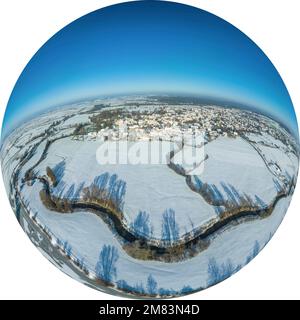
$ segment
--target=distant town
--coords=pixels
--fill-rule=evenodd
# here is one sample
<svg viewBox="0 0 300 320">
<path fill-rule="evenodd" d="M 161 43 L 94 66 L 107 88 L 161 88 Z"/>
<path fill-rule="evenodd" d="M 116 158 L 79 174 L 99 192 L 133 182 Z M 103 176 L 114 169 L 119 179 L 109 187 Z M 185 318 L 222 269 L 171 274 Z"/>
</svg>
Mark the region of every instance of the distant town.
<svg viewBox="0 0 300 320">
<path fill-rule="evenodd" d="M 101 104 L 102 111 L 89 117 L 92 125 L 81 131 L 90 139 L 98 139 L 103 140 L 107 139 L 116 140 L 122 139 L 135 140 L 169 140 L 176 139 L 184 133 L 196 135 L 204 132 L 207 141 L 211 141 L 221 136 L 236 137 L 251 133 L 260 135 L 264 133 L 269 135 L 287 145 L 291 144 L 290 135 L 285 134 L 279 127 L 277 123 L 269 118 L 250 111 L 232 108 L 227 108 L 215 106 L 163 105 L 158 104 L 156 105 L 121 106 L 112 108 Z"/>
</svg>

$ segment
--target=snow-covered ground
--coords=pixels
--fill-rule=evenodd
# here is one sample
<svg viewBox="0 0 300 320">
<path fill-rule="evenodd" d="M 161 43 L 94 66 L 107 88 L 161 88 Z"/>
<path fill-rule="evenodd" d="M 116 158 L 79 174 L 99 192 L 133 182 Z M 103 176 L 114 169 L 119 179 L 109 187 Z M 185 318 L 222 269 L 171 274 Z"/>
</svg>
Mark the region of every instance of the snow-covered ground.
<svg viewBox="0 0 300 320">
<path fill-rule="evenodd" d="M 36 168 L 41 175 L 45 174 L 47 165 L 52 168 L 59 162 L 64 159 L 66 162 L 66 167 L 62 179 L 66 184 L 66 190 L 74 183 L 76 188 L 81 182 L 85 182 L 85 186 L 91 185 L 95 177 L 106 172 L 110 174 L 117 174 L 119 178 L 126 182 L 126 188 L 124 212 L 128 224 L 132 223 L 140 211 L 146 211 L 150 216 L 151 223 L 153 227 L 153 237 L 160 239 L 161 235 L 162 214 L 167 209 L 171 208 L 175 211 L 176 221 L 180 228 L 180 234 L 183 234 L 192 229 L 191 220 L 196 228 L 216 216 L 214 207 L 209 205 L 206 201 L 197 194 L 190 190 L 185 181 L 184 177 L 180 176 L 163 164 L 145 165 L 101 165 L 97 162 L 96 155 L 97 150 L 100 145 L 98 141 L 76 141 L 69 138 L 65 138 L 57 141 L 51 145 L 47 158 Z"/>
<path fill-rule="evenodd" d="M 246 136 L 252 141 L 256 141 L 256 146 L 266 160 L 271 165 L 277 164 L 275 169 L 278 173 L 283 173 L 287 172 L 291 176 L 295 175 L 298 169 L 298 159 L 294 153 L 290 150 L 289 146 L 284 145 L 280 140 L 276 139 L 269 135 L 265 134 L 259 135 L 250 134 Z"/>
<path fill-rule="evenodd" d="M 90 115 L 88 114 L 78 114 L 68 119 L 63 123 L 63 127 L 72 126 L 77 125 L 75 124 L 80 124 L 88 122 L 89 120 Z"/>
<path fill-rule="evenodd" d="M 229 227 L 213 239 L 208 249 L 190 260 L 174 263 L 166 263 L 154 261 L 142 261 L 134 259 L 127 255 L 122 248 L 120 244 L 114 237 L 108 227 L 94 214 L 87 212 L 78 212 L 70 214 L 59 214 L 48 210 L 38 201 L 32 202 L 39 198 L 37 194 L 41 186 L 37 182 L 31 187 L 25 186 L 31 190 L 25 189 L 29 201 L 35 205 L 35 209 L 39 212 L 37 218 L 39 222 L 48 227 L 55 236 L 61 240 L 67 241 L 72 247 L 72 251 L 74 255 L 85 259 L 85 265 L 94 273 L 96 263 L 97 263 L 102 246 L 106 244 L 114 245 L 118 249 L 119 257 L 116 265 L 117 269 L 117 279 L 122 279 L 133 285 L 139 282 L 145 283 L 149 274 L 152 274 L 160 287 L 168 288 L 172 287 L 175 290 L 181 289 L 185 285 L 189 285 L 194 288 L 202 287 L 206 287 L 208 279 L 208 263 L 210 258 L 214 257 L 219 264 L 226 263 L 229 258 L 233 265 L 245 264 L 247 256 L 251 254 L 256 240 L 262 248 L 276 230 L 283 218 L 283 214 L 286 210 L 290 199 L 281 200 L 276 208 L 270 217 L 266 219 L 242 223 L 237 227 Z M 132 276 L 134 273 L 134 280 Z"/>
<path fill-rule="evenodd" d="M 208 279 L 207 269 L 210 258 L 215 258 L 218 264 L 226 263 L 229 258 L 233 265 L 243 265 L 253 249 L 256 240 L 262 248 L 278 227 L 287 209 L 290 198 L 280 200 L 272 214 L 266 219 L 250 221 L 227 228 L 214 236 L 208 248 L 192 259 L 177 263 L 166 263 L 155 261 L 145 261 L 134 259 L 127 255 L 119 242 L 105 223 L 93 213 L 83 211 L 70 214 L 63 214 L 48 210 L 41 202 L 39 195 L 42 185 L 37 181 L 31 186 L 25 185 L 21 191 L 24 202 L 28 204 L 33 214 L 38 213 L 37 220 L 49 229 L 55 237 L 70 244 L 74 255 L 79 258 L 83 258 L 89 270 L 94 271 L 103 245 L 111 244 L 117 248 L 119 255 L 117 263 L 117 280 L 122 279 L 133 285 L 139 282 L 145 283 L 150 273 L 156 279 L 159 287 L 170 288 L 170 282 L 174 290 L 180 290 L 185 284 L 195 288 L 206 287 Z M 51 144 L 46 157 L 34 170 L 40 175 L 45 175 L 47 166 L 53 169 L 60 161 L 65 161 L 65 168 L 61 180 L 66 184 L 65 191 L 74 183 L 76 189 L 83 181 L 87 187 L 102 173 L 117 174 L 118 178 L 126 182 L 126 191 L 123 211 L 129 226 L 134 221 L 140 211 L 148 212 L 153 229 L 153 237 L 161 238 L 163 212 L 167 209 L 174 209 L 180 235 L 217 217 L 217 208 L 208 204 L 201 194 L 192 191 L 187 184 L 184 176 L 178 174 L 164 164 L 130 165 L 120 165 L 98 164 L 97 153 L 101 141 L 88 139 L 82 141 L 68 137 L 56 141 Z M 298 159 L 290 147 L 266 134 L 259 135 L 249 134 L 250 142 L 241 137 L 231 138 L 222 136 L 205 145 L 204 154 L 208 156 L 204 163 L 204 171 L 199 176 L 202 182 L 211 185 L 215 185 L 225 198 L 227 197 L 224 186 L 233 186 L 238 193 L 247 195 L 254 199 L 256 195 L 268 205 L 277 194 L 273 179 L 277 177 L 267 164 L 276 163 L 282 172 L 294 176 L 298 169 Z M 93 106 L 92 102 L 70 106 L 66 109 L 58 109 L 30 121 L 13 132 L 4 142 L 1 152 L 2 168 L 6 187 L 9 191 L 12 174 L 22 156 L 28 152 L 33 145 L 41 142 L 35 153 L 21 169 L 19 176 L 19 183 L 24 176 L 25 172 L 37 162 L 46 145 L 43 135 L 56 121 L 62 121 L 48 138 L 52 139 L 73 132 L 76 124 L 88 121 L 89 114 L 78 114 L 80 110 L 89 110 Z M 112 108 L 123 100 L 116 98 L 109 100 L 99 100 L 100 103 L 110 102 Z M 74 276 L 72 269 L 64 268 L 65 272 Z M 148 102 L 143 98 L 137 98 L 131 101 Z M 23 228 L 29 229 L 26 223 Z M 63 122 L 66 116 L 70 117 Z"/>
<path fill-rule="evenodd" d="M 264 202 L 269 203 L 273 200 L 277 193 L 273 181 L 274 176 L 267 169 L 265 163 L 259 155 L 247 141 L 239 137 L 237 138 L 220 137 L 215 140 L 205 145 L 205 152 L 208 156 L 208 159 L 204 163 L 203 173 L 198 175 L 202 182 L 216 185 L 219 190 L 224 196 L 226 198 L 227 196 L 222 184 L 234 186 L 240 194 L 244 194 L 245 193 L 254 199 L 255 195 L 259 196 Z"/>
</svg>

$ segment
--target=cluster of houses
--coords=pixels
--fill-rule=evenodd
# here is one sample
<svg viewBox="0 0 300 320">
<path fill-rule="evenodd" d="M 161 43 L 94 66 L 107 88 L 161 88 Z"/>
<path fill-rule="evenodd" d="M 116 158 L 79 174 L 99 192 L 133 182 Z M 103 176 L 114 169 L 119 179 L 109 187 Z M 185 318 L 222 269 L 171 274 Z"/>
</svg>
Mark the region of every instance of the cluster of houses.
<svg viewBox="0 0 300 320">
<path fill-rule="evenodd" d="M 217 106 L 159 105 L 152 106 L 150 105 L 139 109 L 135 108 L 131 110 L 126 105 L 124 108 L 124 117 L 115 119 L 114 124 L 110 127 L 101 128 L 100 130 L 87 132 L 87 140 L 121 140 L 125 139 L 130 140 L 169 140 L 176 139 L 184 134 L 196 135 L 204 133 L 208 141 L 214 140 L 220 136 L 225 136 L 236 137 L 244 133 L 252 133 L 261 134 L 264 132 L 278 138 L 284 139 L 284 137 L 278 137 L 278 135 L 282 135 L 281 130 L 277 130 L 272 124 L 270 119 L 252 112 L 233 108 L 226 108 Z"/>
</svg>

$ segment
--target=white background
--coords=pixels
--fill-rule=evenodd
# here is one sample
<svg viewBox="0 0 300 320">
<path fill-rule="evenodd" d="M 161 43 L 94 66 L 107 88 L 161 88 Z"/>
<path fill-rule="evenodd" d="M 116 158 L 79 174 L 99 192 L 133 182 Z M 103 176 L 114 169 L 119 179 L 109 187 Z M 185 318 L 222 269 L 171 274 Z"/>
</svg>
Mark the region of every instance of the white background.
<svg viewBox="0 0 300 320">
<path fill-rule="evenodd" d="M 12 0 L 0 2 L 0 28 L 1 32 L 0 53 L 0 115 L 2 119 L 9 96 L 20 73 L 34 53 L 56 32 L 75 19 L 93 10 L 120 1 L 72 0 Z M 229 21 L 245 33 L 261 47 L 277 68 L 290 92 L 297 113 L 300 120 L 300 90 L 299 86 L 300 66 L 299 60 L 300 54 L 299 38 L 300 22 L 299 16 L 300 8 L 299 0 L 194 0 L 180 2 L 203 8 Z M 68 277 L 46 260 L 30 241 L 19 226 L 10 207 L 1 178 L 0 189 L 0 299 L 119 299 L 91 289 Z M 286 217 L 270 243 L 252 262 L 235 275 L 216 286 L 187 297 L 193 299 L 300 299 L 300 231 L 300 189 L 298 185 Z"/>
</svg>

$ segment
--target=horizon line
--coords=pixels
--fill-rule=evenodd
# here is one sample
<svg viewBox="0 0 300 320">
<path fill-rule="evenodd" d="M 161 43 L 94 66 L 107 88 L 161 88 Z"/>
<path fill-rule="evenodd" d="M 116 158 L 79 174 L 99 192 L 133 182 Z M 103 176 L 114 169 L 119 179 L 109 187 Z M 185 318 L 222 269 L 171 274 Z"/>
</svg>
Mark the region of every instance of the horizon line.
<svg viewBox="0 0 300 320">
<path fill-rule="evenodd" d="M 116 93 L 97 95 L 93 95 L 80 99 L 66 99 L 66 101 L 47 107 L 42 110 L 37 110 L 26 116 L 22 119 L 16 122 L 16 124 L 4 134 L 5 114 L 4 115 L 2 123 L 1 138 L 0 137 L 1 142 L 16 129 L 22 123 L 26 123 L 38 116 L 59 108 L 63 108 L 74 105 L 82 103 L 89 103 L 97 101 L 98 99 L 100 100 L 118 97 L 124 97 L 143 96 L 148 97 L 155 96 L 159 97 L 168 96 L 176 98 L 192 98 L 201 100 L 201 99 L 210 101 L 199 101 L 198 104 L 205 103 L 213 103 L 217 106 L 225 108 L 238 108 L 244 110 L 250 111 L 266 116 L 270 118 L 274 121 L 278 123 L 292 135 L 299 142 L 299 128 L 297 122 L 296 130 L 292 129 L 291 127 L 284 123 L 275 115 L 270 112 L 263 110 L 256 106 L 248 103 L 243 102 L 239 102 L 235 100 L 230 98 L 220 97 L 213 97 L 210 95 L 183 92 L 173 93 L 175 92 L 152 91 L 136 91 L 138 92 L 122 93 Z M 221 103 L 231 104 L 230 106 L 226 105 L 222 105 Z"/>
</svg>

